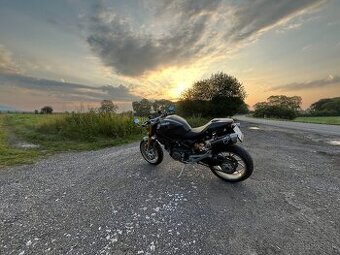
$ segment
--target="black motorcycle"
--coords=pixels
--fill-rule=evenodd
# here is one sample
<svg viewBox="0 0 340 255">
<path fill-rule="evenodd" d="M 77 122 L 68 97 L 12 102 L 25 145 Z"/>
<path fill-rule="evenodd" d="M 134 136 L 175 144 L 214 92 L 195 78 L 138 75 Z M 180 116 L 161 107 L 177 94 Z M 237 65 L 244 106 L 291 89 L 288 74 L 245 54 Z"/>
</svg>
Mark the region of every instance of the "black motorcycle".
<svg viewBox="0 0 340 255">
<path fill-rule="evenodd" d="M 216 176 L 228 182 L 239 182 L 248 178 L 253 173 L 253 160 L 247 151 L 236 144 L 238 140 L 242 142 L 244 137 L 239 127 L 239 123 L 235 123 L 233 119 L 225 118 L 217 118 L 213 119 L 203 126 L 195 128 L 191 128 L 187 121 L 181 117 L 167 112 L 159 112 L 158 116 L 151 116 L 140 126 L 148 128 L 148 136 L 143 139 L 140 144 L 140 150 L 142 155 L 147 162 L 153 165 L 157 165 L 161 163 L 163 159 L 163 152 L 161 143 L 173 159 L 186 164 L 190 164 L 197 163 L 209 167 Z M 139 120 L 135 118 L 134 123 L 139 125 Z"/>
</svg>

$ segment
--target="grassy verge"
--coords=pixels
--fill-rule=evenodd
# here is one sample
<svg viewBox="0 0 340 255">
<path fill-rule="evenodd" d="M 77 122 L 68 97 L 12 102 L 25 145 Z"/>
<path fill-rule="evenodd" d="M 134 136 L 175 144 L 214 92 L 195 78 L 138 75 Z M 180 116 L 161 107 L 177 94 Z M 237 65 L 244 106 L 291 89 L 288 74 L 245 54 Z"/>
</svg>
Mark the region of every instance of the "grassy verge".
<svg viewBox="0 0 340 255">
<path fill-rule="evenodd" d="M 62 114 L 45 115 L 35 114 L 8 114 L 0 115 L 0 167 L 30 163 L 34 162 L 37 158 L 59 152 L 74 151 L 93 150 L 132 142 L 141 139 L 147 131 L 137 127 L 133 124 L 131 116 L 117 114 L 90 112 L 88 113 Z M 209 119 L 194 116 L 187 119 L 192 127 L 196 127 L 206 124 Z M 39 146 L 34 148 L 24 148 L 22 144 Z"/>
<path fill-rule="evenodd" d="M 0 167 L 34 162 L 36 158 L 52 154 L 57 152 L 72 151 L 93 150 L 127 143 L 139 140 L 146 131 L 133 125 L 131 117 L 113 114 L 84 113 L 84 114 L 37 115 L 31 114 L 9 114 L 0 116 Z M 26 149 L 16 145 L 18 141 L 38 145 L 39 147 Z"/>
<path fill-rule="evenodd" d="M 283 119 L 273 118 L 265 118 L 266 119 L 271 120 L 286 121 L 290 121 L 308 123 L 323 124 L 336 125 L 340 125 L 340 116 L 321 116 L 319 117 L 298 117 L 292 120 Z M 264 118 L 255 117 L 251 115 L 245 115 L 248 117 L 262 119 Z"/>
<path fill-rule="evenodd" d="M 340 125 L 340 116 L 326 116 L 322 117 L 298 117 L 293 120 L 293 121 L 297 122 L 314 123 L 321 124 L 325 124 Z"/>
<path fill-rule="evenodd" d="M 32 163 L 39 155 L 40 154 L 38 150 L 34 149 L 27 150 L 23 149 L 14 148 L 8 144 L 8 131 L 7 133 L 8 128 L 5 120 L 6 116 L 0 116 L 0 168 L 6 166 L 25 163 Z"/>
</svg>

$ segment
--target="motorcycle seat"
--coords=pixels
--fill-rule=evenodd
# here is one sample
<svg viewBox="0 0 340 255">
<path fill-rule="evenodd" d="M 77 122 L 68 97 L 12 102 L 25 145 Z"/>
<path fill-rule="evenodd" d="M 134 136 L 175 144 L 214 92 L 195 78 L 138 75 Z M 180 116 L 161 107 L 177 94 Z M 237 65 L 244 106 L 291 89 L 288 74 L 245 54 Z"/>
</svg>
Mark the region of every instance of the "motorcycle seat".
<svg viewBox="0 0 340 255">
<path fill-rule="evenodd" d="M 215 118 L 204 125 L 199 127 L 193 128 L 187 133 L 185 134 L 184 138 L 189 139 L 195 139 L 200 138 L 200 137 L 205 135 L 207 132 L 211 132 L 218 129 L 228 126 L 234 122 L 234 120 L 229 118 Z"/>
</svg>

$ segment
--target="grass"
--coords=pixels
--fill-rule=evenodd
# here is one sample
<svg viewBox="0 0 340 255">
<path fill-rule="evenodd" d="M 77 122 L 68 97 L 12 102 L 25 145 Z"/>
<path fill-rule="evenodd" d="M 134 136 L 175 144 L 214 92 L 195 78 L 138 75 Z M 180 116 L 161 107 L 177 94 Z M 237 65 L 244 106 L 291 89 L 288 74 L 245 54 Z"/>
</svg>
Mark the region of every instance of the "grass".
<svg viewBox="0 0 340 255">
<path fill-rule="evenodd" d="M 108 113 L 99 113 L 94 111 L 86 113 L 58 114 L 45 115 L 35 114 L 4 114 L 0 115 L 0 167 L 22 164 L 33 163 L 38 158 L 50 155 L 58 152 L 92 150 L 138 141 L 145 135 L 146 131 L 133 124 L 133 117 L 125 115 Z M 192 127 L 196 127 L 206 124 L 209 120 L 198 116 L 194 116 L 187 119 Z M 23 148 L 17 145 L 21 142 L 37 145 L 40 147 L 34 148 Z"/>
<path fill-rule="evenodd" d="M 37 158 L 40 154 L 39 151 L 35 149 L 26 150 L 24 149 L 20 149 L 12 147 L 8 144 L 8 132 L 7 134 L 8 127 L 6 126 L 6 122 L 5 120 L 6 116 L 0 115 L 0 167 L 2 167 L 6 166 L 27 163 L 32 163 L 36 157 Z"/>
<path fill-rule="evenodd" d="M 297 122 L 314 123 L 321 124 L 325 124 L 340 125 L 340 116 L 324 116 L 320 117 L 298 117 L 293 120 L 293 121 Z"/>
<path fill-rule="evenodd" d="M 292 120 L 275 118 L 265 118 L 266 119 L 271 120 L 286 121 L 290 121 L 308 123 L 323 124 L 336 125 L 340 125 L 340 116 L 320 116 L 316 117 L 298 117 Z M 257 117 L 255 117 L 251 115 L 247 115 L 247 117 L 249 117 L 263 119 L 263 118 Z"/>
<path fill-rule="evenodd" d="M 58 152 L 92 150 L 128 143 L 139 140 L 145 134 L 145 130 L 137 127 L 132 123 L 132 117 L 115 114 L 100 114 L 92 112 L 88 113 L 62 114 L 45 115 L 25 114 L 14 114 L 0 115 L 0 167 L 30 163 L 34 162 L 38 158 Z M 23 141 L 40 146 L 37 148 L 26 149 L 15 146 L 16 141 Z"/>
</svg>

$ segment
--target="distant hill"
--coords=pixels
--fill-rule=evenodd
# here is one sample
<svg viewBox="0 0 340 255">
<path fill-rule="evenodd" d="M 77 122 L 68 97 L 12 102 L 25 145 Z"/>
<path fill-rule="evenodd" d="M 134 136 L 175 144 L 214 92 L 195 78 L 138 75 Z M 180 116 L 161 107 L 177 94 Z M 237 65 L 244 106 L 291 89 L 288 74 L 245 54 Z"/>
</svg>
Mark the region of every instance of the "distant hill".
<svg viewBox="0 0 340 255">
<path fill-rule="evenodd" d="M 22 111 L 12 106 L 4 105 L 0 105 L 0 112 L 8 112 L 8 111 L 13 112 Z"/>
</svg>

